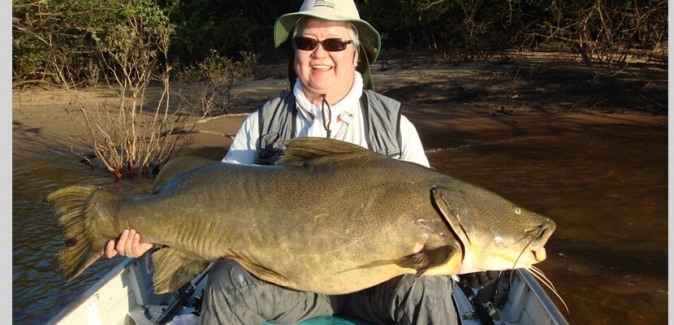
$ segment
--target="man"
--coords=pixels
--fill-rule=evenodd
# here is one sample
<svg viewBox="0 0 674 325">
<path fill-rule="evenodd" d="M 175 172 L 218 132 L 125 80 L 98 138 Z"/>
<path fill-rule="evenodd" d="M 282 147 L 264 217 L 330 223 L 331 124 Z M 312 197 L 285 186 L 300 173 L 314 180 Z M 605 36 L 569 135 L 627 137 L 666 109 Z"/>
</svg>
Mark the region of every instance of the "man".
<svg viewBox="0 0 674 325">
<path fill-rule="evenodd" d="M 369 65 L 376 60 L 380 49 L 380 34 L 368 23 L 360 19 L 355 3 L 351 0 L 336 0 L 328 1 L 306 0 L 299 11 L 278 17 L 274 29 L 275 45 L 290 55 L 289 74 L 292 90 L 264 104 L 244 121 L 223 162 L 242 164 L 273 164 L 278 157 L 282 140 L 304 136 L 327 137 L 353 143 L 389 156 L 429 166 L 416 130 L 409 120 L 401 114 L 401 103 L 373 91 Z M 293 323 L 318 316 L 345 315 L 363 319 L 374 324 L 459 324 L 452 296 L 453 282 L 449 276 L 425 276 L 415 279 L 415 275 L 405 275 L 356 293 L 334 296 L 298 291 L 278 286 L 258 279 L 234 261 L 225 259 L 216 263 L 211 269 L 202 307 L 201 324 L 260 324 L 267 320 L 277 323 Z M 140 242 L 140 236 L 131 230 L 124 232 L 116 244 L 111 241 L 106 248 L 106 256 L 111 257 L 118 253 L 127 256 L 138 257 L 153 245 Z"/>
</svg>

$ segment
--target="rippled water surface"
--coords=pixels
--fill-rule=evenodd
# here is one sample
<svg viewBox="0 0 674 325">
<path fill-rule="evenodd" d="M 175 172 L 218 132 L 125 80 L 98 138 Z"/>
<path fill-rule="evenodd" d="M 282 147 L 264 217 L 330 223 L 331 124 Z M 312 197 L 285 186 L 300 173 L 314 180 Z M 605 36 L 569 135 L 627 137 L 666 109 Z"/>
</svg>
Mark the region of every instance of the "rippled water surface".
<svg viewBox="0 0 674 325">
<path fill-rule="evenodd" d="M 103 185 L 121 192 L 146 192 L 150 190 L 150 178 L 138 178 L 131 181 L 117 181 L 109 174 L 102 171 L 94 171 L 78 162 L 77 157 L 72 156 L 54 157 L 13 158 L 13 206 L 12 210 L 13 224 L 13 266 L 13 320 L 15 324 L 41 324 L 99 278 L 121 260 L 117 259 L 109 260 L 104 258 L 95 263 L 74 281 L 67 283 L 62 279 L 55 256 L 56 252 L 64 247 L 61 231 L 56 225 L 47 203 L 42 200 L 51 192 L 67 185 Z"/>
<path fill-rule="evenodd" d="M 491 143 L 442 147 L 428 152 L 431 164 L 442 172 L 487 188 L 529 209 L 556 220 L 557 229 L 548 243 L 548 259 L 539 265 L 554 284 L 571 311 L 566 316 L 571 324 L 667 324 L 667 128 L 645 128 L 621 125 L 606 125 L 575 130 L 553 135 L 507 139 Z M 74 281 L 65 284 L 59 273 L 54 255 L 63 245 L 60 233 L 43 199 L 49 192 L 67 185 L 80 184 L 97 184 L 111 187 L 122 192 L 143 193 L 150 190 L 150 179 L 142 178 L 118 182 L 103 172 L 96 172 L 78 163 L 76 157 L 14 158 L 13 175 L 13 319 L 15 324 L 37 324 L 45 321 L 121 259 L 101 259 Z M 564 311 L 559 299 L 553 298 Z"/>
</svg>

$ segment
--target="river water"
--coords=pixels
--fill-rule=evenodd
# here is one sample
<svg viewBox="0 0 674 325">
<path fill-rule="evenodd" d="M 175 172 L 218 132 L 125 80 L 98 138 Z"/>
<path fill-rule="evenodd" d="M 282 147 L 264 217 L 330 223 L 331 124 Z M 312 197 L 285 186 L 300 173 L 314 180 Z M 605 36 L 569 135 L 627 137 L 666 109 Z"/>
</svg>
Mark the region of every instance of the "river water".
<svg viewBox="0 0 674 325">
<path fill-rule="evenodd" d="M 668 284 L 668 209 L 667 130 L 615 125 L 595 127 L 561 134 L 512 140 L 429 154 L 429 158 L 438 169 L 446 173 L 489 189 L 529 209 L 547 216 L 557 222 L 557 229 L 546 246 L 549 259 L 538 265 L 552 282 L 569 308 L 569 313 L 563 313 L 571 324 L 667 324 Z M 565 312 L 563 305 L 550 294 L 560 310 Z"/>
<path fill-rule="evenodd" d="M 571 324 L 667 324 L 668 281 L 667 274 L 668 251 L 667 180 L 667 127 L 645 127 L 616 124 L 601 124 L 545 135 L 505 138 L 500 141 L 462 144 L 435 139 L 427 153 L 432 165 L 440 171 L 491 190 L 524 207 L 556 220 L 557 229 L 547 245 L 549 259 L 538 265 L 552 282 L 570 310 L 568 314 L 558 298 L 551 296 Z M 75 280 L 65 284 L 59 273 L 54 254 L 64 246 L 48 206 L 43 200 L 48 193 L 63 186 L 78 184 L 96 184 L 110 187 L 121 192 L 142 195 L 150 190 L 151 178 L 117 181 L 105 172 L 92 170 L 78 162 L 76 157 L 68 155 L 42 157 L 13 157 L 13 319 L 15 324 L 40 324 L 49 318 L 122 259 L 101 259 Z M 206 156 L 223 156 L 223 151 L 195 153 Z"/>
</svg>

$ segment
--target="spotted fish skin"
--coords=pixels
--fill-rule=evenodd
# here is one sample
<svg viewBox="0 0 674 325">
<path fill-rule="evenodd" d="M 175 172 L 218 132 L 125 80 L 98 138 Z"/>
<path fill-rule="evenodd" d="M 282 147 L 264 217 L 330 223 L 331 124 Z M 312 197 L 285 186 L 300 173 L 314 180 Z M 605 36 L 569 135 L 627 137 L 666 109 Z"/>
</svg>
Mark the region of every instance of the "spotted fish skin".
<svg viewBox="0 0 674 325">
<path fill-rule="evenodd" d="M 275 166 L 256 166 L 227 164 L 196 157 L 183 157 L 169 161 L 157 177 L 153 186 L 154 194 L 141 198 L 128 197 L 94 186 L 70 186 L 56 191 L 47 196 L 67 244 L 57 255 L 64 278 L 71 281 L 103 255 L 105 244 L 109 239 L 117 239 L 124 229 L 136 229 L 143 241 L 163 246 L 153 254 L 155 292 L 162 293 L 176 290 L 202 272 L 208 264 L 223 258 L 233 259 L 259 278 L 290 288 L 327 294 L 342 294 L 362 290 L 402 274 L 431 275 L 452 275 L 480 271 L 528 267 L 545 259 L 544 245 L 556 227 L 553 221 L 516 205 L 492 192 L 417 164 L 389 158 L 352 144 L 336 140 L 304 137 L 286 140 L 284 154 Z"/>
</svg>

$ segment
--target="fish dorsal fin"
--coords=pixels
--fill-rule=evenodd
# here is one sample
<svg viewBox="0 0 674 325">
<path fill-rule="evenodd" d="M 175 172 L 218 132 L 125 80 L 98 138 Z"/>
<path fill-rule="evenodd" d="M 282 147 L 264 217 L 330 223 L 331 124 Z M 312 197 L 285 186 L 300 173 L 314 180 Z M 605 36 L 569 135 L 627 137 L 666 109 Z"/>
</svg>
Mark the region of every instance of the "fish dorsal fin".
<svg viewBox="0 0 674 325">
<path fill-rule="evenodd" d="M 357 159 L 369 159 L 386 158 L 386 156 L 379 154 L 357 145 L 344 141 L 332 139 L 316 137 L 300 137 L 287 140 L 284 143 L 283 153 L 276 165 L 293 166 L 312 164 L 318 164 L 329 161 L 331 163 L 348 160 Z"/>
<path fill-rule="evenodd" d="M 210 262 L 195 259 L 194 256 L 169 247 L 166 247 L 152 253 L 152 261 L 155 267 L 155 271 L 153 276 L 153 280 L 155 288 L 155 293 L 159 294 L 166 293 L 178 290 L 184 285 L 196 277 L 207 268 Z"/>
</svg>

